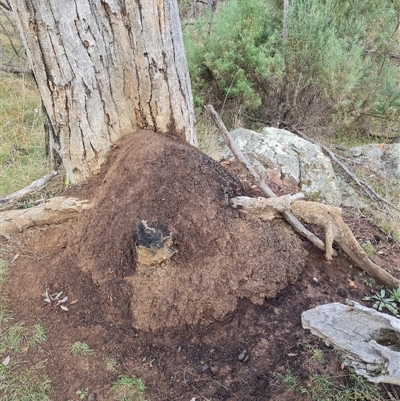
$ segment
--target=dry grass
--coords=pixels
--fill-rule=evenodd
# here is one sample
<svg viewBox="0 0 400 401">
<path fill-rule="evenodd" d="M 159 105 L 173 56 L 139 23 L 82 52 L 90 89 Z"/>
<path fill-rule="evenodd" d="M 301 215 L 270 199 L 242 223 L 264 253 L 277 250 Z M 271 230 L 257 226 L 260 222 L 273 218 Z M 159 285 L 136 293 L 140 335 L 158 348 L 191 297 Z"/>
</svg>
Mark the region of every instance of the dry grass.
<svg viewBox="0 0 400 401">
<path fill-rule="evenodd" d="M 23 187 L 45 174 L 46 170 L 44 136 L 40 97 L 33 79 L 29 76 L 18 76 L 0 72 L 0 190 L 0 196 L 7 194 Z"/>
</svg>

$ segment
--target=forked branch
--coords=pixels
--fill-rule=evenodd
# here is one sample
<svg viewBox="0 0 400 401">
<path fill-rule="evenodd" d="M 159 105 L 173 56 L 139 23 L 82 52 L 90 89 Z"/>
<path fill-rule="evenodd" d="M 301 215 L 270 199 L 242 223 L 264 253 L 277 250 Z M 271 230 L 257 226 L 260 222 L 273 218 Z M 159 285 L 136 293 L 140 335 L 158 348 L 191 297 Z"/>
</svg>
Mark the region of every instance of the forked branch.
<svg viewBox="0 0 400 401">
<path fill-rule="evenodd" d="M 238 161 L 250 174 L 254 179 L 257 185 L 260 189 L 267 197 L 272 198 L 277 196 L 268 185 L 264 182 L 260 176 L 247 160 L 241 150 L 237 147 L 222 120 L 214 109 L 212 105 L 205 106 L 207 111 L 220 131 L 222 137 L 233 154 Z M 304 226 L 290 211 L 286 210 L 281 212 L 287 222 L 292 226 L 295 231 L 306 238 L 318 248 L 324 251 L 325 250 L 325 246 L 322 240 L 321 240 L 311 232 L 304 227 Z"/>
</svg>

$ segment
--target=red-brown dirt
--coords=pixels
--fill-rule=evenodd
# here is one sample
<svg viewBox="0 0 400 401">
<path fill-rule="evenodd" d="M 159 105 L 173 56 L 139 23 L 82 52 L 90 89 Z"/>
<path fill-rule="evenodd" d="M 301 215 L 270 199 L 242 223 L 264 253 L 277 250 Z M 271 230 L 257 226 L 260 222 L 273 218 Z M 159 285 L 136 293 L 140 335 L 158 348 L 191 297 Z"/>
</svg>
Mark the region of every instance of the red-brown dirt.
<svg viewBox="0 0 400 401">
<path fill-rule="evenodd" d="M 138 132 L 118 143 L 102 173 L 80 189 L 73 189 L 69 194 L 90 200 L 95 206 L 76 220 L 61 225 L 33 230 L 15 237 L 8 245 L 18 257 L 11 265 L 11 275 L 7 290 L 15 319 L 44 325 L 48 339 L 36 357 L 45 361 L 52 381 L 55 401 L 76 400 L 76 390 L 87 388 L 96 395 L 96 400 L 117 400 L 110 391 L 110 385 L 120 374 L 141 377 L 146 383 L 146 399 L 154 401 L 177 400 L 235 400 L 239 401 L 307 399 L 305 395 L 291 392 L 276 376 L 288 369 L 306 384 L 311 372 L 341 372 L 340 364 L 329 349 L 301 327 L 300 319 L 302 311 L 327 302 L 344 302 L 346 298 L 359 300 L 371 291 L 365 284 L 367 278 L 341 254 L 329 264 L 321 252 L 299 238 L 284 221 L 261 222 L 231 209 L 226 201 L 230 197 L 249 193 L 251 189 L 243 172 L 233 165 L 230 172 L 197 150 L 175 139 L 148 132 Z M 141 220 L 160 226 L 172 234 L 174 246 L 178 251 L 169 262 L 145 268 L 137 265 L 135 246 L 138 225 Z M 373 242 L 379 254 L 375 261 L 396 276 L 400 276 L 396 266 L 400 258 L 398 246 L 359 215 L 347 220 L 360 240 Z M 43 307 L 43 293 L 47 287 L 52 292 L 61 291 L 69 297 L 67 313 L 57 309 L 47 312 Z M 69 353 L 74 341 L 86 342 L 95 351 L 94 355 L 75 357 Z M 325 362 L 317 366 L 310 361 L 310 349 L 317 345 L 326 351 Z M 118 362 L 117 372 L 107 371 L 104 358 L 113 356 Z M 237 358 L 245 349 L 249 358 L 244 362 Z"/>
</svg>

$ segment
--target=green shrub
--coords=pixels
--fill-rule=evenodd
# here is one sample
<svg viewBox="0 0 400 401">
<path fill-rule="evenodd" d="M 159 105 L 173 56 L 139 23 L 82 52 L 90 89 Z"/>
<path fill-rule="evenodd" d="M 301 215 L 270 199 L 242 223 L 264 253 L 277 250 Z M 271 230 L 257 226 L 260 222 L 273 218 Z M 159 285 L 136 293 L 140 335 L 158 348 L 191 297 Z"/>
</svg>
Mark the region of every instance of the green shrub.
<svg viewBox="0 0 400 401">
<path fill-rule="evenodd" d="M 282 25 L 283 17 L 282 2 L 274 0 L 230 0 L 225 2 L 214 12 L 205 13 L 194 25 L 185 26 L 185 41 L 195 101 L 198 106 L 210 102 L 217 106 L 231 102 L 273 125 L 298 124 L 304 129 L 313 129 L 329 133 L 339 132 L 378 133 L 385 129 L 386 134 L 398 133 L 399 125 L 400 94 L 399 69 L 392 56 L 399 53 L 399 34 L 397 30 L 399 2 L 386 0 L 378 4 L 375 0 L 325 0 L 318 2 L 311 0 L 300 0 L 290 3 L 288 18 L 288 37 L 285 44 L 282 39 Z"/>
<path fill-rule="evenodd" d="M 346 128 L 357 122 L 359 131 L 373 131 L 376 121 L 380 122 L 385 121 L 384 127 L 399 111 L 400 90 L 398 79 L 399 68 L 390 60 L 391 53 L 395 51 L 398 41 L 395 32 L 397 21 L 396 11 L 392 2 L 388 1 L 378 4 L 372 0 L 345 2 L 337 0 L 326 0 L 322 2 L 315 2 L 311 0 L 292 2 L 289 17 L 289 36 L 285 51 L 287 58 L 287 82 L 297 82 L 297 88 L 301 88 L 301 94 L 289 93 L 287 97 L 308 99 L 308 109 L 317 104 L 326 104 L 330 114 L 322 117 L 343 122 Z"/>
<path fill-rule="evenodd" d="M 208 12 L 199 19 L 195 25 L 186 27 L 185 41 L 192 83 L 194 90 L 196 105 L 202 105 L 206 101 L 211 100 L 215 103 L 222 103 L 227 99 L 233 99 L 251 109 L 256 109 L 260 107 L 262 100 L 260 89 L 269 81 L 281 80 L 283 73 L 283 58 L 278 50 L 281 40 L 279 34 L 269 22 L 270 17 L 265 6 L 265 0 L 231 0 L 225 3 L 214 12 Z"/>
</svg>

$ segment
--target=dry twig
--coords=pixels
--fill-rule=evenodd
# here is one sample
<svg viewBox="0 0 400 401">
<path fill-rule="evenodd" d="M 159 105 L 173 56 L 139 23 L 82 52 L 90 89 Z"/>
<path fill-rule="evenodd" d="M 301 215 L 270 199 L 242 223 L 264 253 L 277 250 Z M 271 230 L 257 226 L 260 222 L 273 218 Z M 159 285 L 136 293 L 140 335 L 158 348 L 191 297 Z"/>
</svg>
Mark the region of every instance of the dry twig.
<svg viewBox="0 0 400 401">
<path fill-rule="evenodd" d="M 57 171 L 51 171 L 41 178 L 36 180 L 26 187 L 22 189 L 0 198 L 0 209 L 9 203 L 17 199 L 19 199 L 28 194 L 38 190 L 49 182 L 57 175 Z"/>
</svg>

